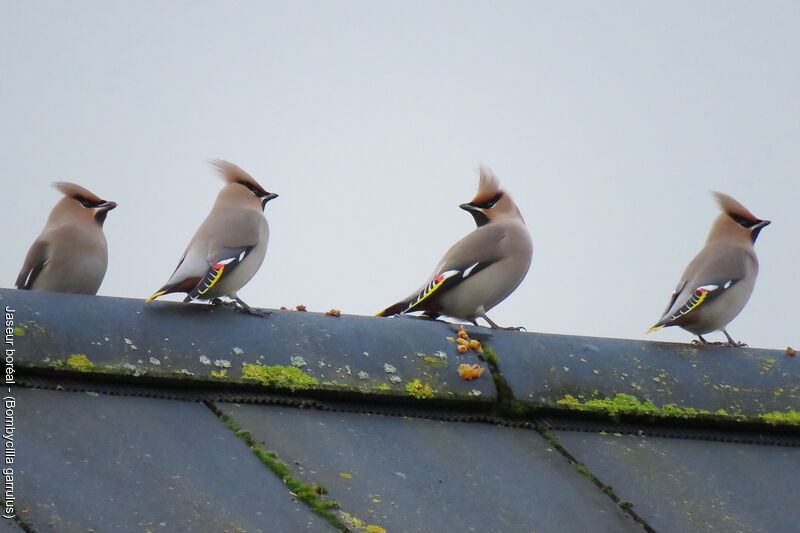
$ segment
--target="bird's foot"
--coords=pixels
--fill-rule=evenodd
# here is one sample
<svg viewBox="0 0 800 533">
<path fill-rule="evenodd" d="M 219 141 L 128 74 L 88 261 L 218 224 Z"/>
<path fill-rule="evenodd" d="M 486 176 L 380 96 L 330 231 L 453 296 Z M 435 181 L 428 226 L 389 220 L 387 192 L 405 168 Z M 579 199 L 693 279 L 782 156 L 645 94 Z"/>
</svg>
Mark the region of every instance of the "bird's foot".
<svg viewBox="0 0 800 533">
<path fill-rule="evenodd" d="M 727 345 L 734 347 L 747 347 L 747 344 L 740 342 L 735 341 L 724 328 L 721 331 L 724 333 L 727 339 Z"/>
<path fill-rule="evenodd" d="M 264 309 L 253 308 L 248 306 L 248 307 L 235 306 L 233 310 L 254 316 L 264 318 L 268 317 L 273 313 Z"/>
<path fill-rule="evenodd" d="M 691 344 L 702 346 L 710 345 L 711 346 L 718 346 L 729 345 L 731 344 L 727 342 L 717 341 L 708 341 L 704 339 L 694 339 Z"/>
<path fill-rule="evenodd" d="M 209 302 L 210 304 L 214 306 L 231 307 L 236 308 L 236 303 L 233 301 L 226 301 L 219 298 L 212 298 Z"/>
<path fill-rule="evenodd" d="M 509 331 L 527 331 L 523 326 L 515 327 L 502 327 L 497 324 L 493 321 L 484 313 L 480 316 L 489 323 L 491 329 L 497 329 Z M 477 326 L 478 326 L 477 320 L 473 318 L 472 322 Z"/>
<path fill-rule="evenodd" d="M 733 341 L 735 342 L 720 343 L 720 344 L 724 344 L 733 347 L 748 347 L 748 344 L 747 344 L 743 342 L 737 342 Z"/>
<path fill-rule="evenodd" d="M 270 316 L 273 312 L 262 309 L 256 308 L 251 307 L 238 297 L 234 297 L 235 305 L 234 310 L 255 316 L 264 318 Z"/>
</svg>

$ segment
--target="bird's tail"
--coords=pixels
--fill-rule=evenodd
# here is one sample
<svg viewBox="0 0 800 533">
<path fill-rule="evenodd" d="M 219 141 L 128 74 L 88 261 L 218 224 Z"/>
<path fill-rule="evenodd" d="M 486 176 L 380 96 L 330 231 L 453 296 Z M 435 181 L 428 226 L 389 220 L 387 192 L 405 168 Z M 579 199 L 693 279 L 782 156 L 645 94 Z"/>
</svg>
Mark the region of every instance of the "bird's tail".
<svg viewBox="0 0 800 533">
<path fill-rule="evenodd" d="M 167 294 L 168 290 L 162 288 L 162 289 L 158 291 L 145 300 L 145 302 L 149 302 L 157 298 L 162 295 Z"/>
<path fill-rule="evenodd" d="M 662 324 L 657 324 L 645 331 L 645 334 L 655 331 L 656 331 L 664 327 L 666 325 Z"/>
<path fill-rule="evenodd" d="M 202 278 L 199 277 L 190 277 L 178 282 L 170 284 L 169 283 L 163 286 L 155 293 L 145 300 L 145 302 L 149 302 L 165 294 L 180 292 L 190 293 L 198 284 Z M 190 297 L 187 301 L 191 299 Z"/>
<path fill-rule="evenodd" d="M 404 300 L 394 304 L 383 310 L 375 314 L 374 316 L 379 317 L 386 317 L 395 315 L 400 314 L 406 310 L 410 304 L 410 300 Z"/>
</svg>

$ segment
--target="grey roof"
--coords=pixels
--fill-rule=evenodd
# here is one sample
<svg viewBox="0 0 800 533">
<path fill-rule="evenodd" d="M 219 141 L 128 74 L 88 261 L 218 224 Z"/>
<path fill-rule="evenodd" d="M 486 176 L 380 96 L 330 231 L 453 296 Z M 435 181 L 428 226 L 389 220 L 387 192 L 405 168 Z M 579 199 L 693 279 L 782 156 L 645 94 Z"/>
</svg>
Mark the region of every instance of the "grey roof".
<svg viewBox="0 0 800 533">
<path fill-rule="evenodd" d="M 800 395 L 797 359 L 781 351 L 560 336 L 465 327 L 471 338 L 482 341 L 485 353 L 456 351 L 455 325 L 408 318 L 391 319 L 283 311 L 261 318 L 209 306 L 0 289 L 0 304 L 14 308 L 16 388 L 16 522 L 2 521 L 5 530 L 47 531 L 258 532 L 330 531 L 379 532 L 792 531 L 800 519 L 793 490 L 800 460 Z M 481 377 L 468 382 L 457 373 L 459 363 L 488 368 Z"/>
</svg>

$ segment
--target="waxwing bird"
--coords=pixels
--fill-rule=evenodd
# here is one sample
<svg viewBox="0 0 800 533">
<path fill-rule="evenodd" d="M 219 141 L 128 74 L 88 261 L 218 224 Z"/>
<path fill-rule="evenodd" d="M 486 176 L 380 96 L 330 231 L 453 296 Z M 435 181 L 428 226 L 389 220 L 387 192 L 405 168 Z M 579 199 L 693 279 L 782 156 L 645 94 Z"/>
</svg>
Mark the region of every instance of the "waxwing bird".
<svg viewBox="0 0 800 533">
<path fill-rule="evenodd" d="M 104 200 L 79 185 L 67 182 L 57 182 L 52 185 L 64 195 L 53 208 L 41 233 L 31 246 L 16 281 L 17 289 L 89 294 L 96 294 L 106 273 L 108 260 L 107 243 L 103 231 L 103 225 L 109 211 L 117 207 L 116 203 Z"/>
<path fill-rule="evenodd" d="M 433 273 L 423 286 L 409 296 L 380 312 L 375 316 L 388 316 L 422 311 L 423 317 L 434 319 L 441 315 L 470 321 L 477 325 L 477 318 L 482 316 L 494 329 L 499 327 L 485 314 L 512 293 L 525 277 L 529 269 L 532 257 L 532 242 L 520 212 L 508 193 L 500 188 L 499 181 L 488 167 L 481 167 L 478 191 L 472 201 L 458 206 L 473 215 L 477 228 L 450 248 L 436 267 Z"/>
<path fill-rule="evenodd" d="M 237 302 L 242 310 L 255 315 L 265 316 L 270 313 L 254 310 L 238 297 L 237 293 L 255 274 L 265 258 L 269 237 L 268 223 L 263 213 L 266 203 L 279 196 L 265 190 L 256 180 L 239 167 L 229 162 L 220 160 L 212 162 L 226 183 L 218 195 L 211 212 L 195 233 L 172 275 L 165 285 L 145 301 L 150 301 L 162 295 L 177 292 L 187 293 L 184 303 L 196 299 L 220 303 L 219 297 L 226 296 Z"/>
<path fill-rule="evenodd" d="M 706 344 L 703 334 L 718 330 L 723 332 L 731 345 L 742 346 L 732 339 L 725 328 L 742 310 L 751 296 L 758 272 L 758 263 L 754 248 L 754 244 L 760 232 L 771 221 L 759 219 L 735 199 L 724 193 L 714 193 L 722 212 L 713 224 L 704 247 L 688 265 L 681 278 L 662 317 L 648 332 L 671 326 L 678 326 L 698 336 L 701 343 Z"/>
</svg>

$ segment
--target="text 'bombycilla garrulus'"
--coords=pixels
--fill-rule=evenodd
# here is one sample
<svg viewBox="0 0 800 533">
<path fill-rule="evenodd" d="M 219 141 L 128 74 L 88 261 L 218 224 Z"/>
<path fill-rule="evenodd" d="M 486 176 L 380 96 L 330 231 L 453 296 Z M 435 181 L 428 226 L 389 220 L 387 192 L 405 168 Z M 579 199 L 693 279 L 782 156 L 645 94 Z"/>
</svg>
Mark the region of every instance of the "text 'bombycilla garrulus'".
<svg viewBox="0 0 800 533">
<path fill-rule="evenodd" d="M 265 258 L 269 237 L 268 223 L 263 213 L 266 203 L 279 196 L 265 190 L 256 180 L 239 167 L 227 161 L 212 161 L 214 165 L 227 183 L 219 193 L 211 212 L 195 233 L 171 277 L 166 284 L 146 300 L 150 301 L 164 294 L 179 292 L 187 293 L 184 303 L 194 299 L 218 301 L 219 296 L 227 296 L 238 302 L 242 309 L 253 314 L 262 315 L 269 314 L 255 311 L 238 297 L 237 293 L 255 274 Z"/>
<path fill-rule="evenodd" d="M 500 188 L 499 181 L 488 167 L 481 167 L 478 191 L 472 201 L 458 206 L 471 213 L 478 227 L 450 248 L 438 264 L 432 275 L 421 288 L 408 297 L 380 312 L 375 316 L 388 316 L 419 311 L 427 318 L 436 318 L 441 315 L 470 321 L 477 325 L 477 318 L 482 317 L 494 328 L 500 327 L 487 317 L 487 312 L 513 292 L 527 274 L 532 258 L 532 242 L 520 212 L 508 193 Z"/>
<path fill-rule="evenodd" d="M 52 185 L 65 195 L 52 209 L 44 228 L 29 250 L 16 282 L 16 287 L 20 289 L 90 294 L 96 294 L 106 273 L 108 260 L 107 242 L 103 232 L 103 225 L 109 211 L 117 207 L 116 203 L 103 200 L 83 187 L 70 182 L 57 182 Z"/>
<path fill-rule="evenodd" d="M 758 263 L 754 248 L 754 244 L 760 232 L 771 221 L 759 219 L 735 199 L 718 191 L 715 195 L 722 211 L 714 223 L 708 236 L 705 246 L 689 264 L 683 274 L 662 317 L 648 332 L 671 326 L 678 326 L 698 336 L 702 344 L 706 342 L 702 334 L 718 330 L 723 332 L 731 345 L 740 345 L 731 338 L 725 328 L 742 310 L 751 296 L 758 272 Z"/>
</svg>

